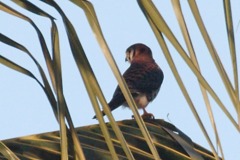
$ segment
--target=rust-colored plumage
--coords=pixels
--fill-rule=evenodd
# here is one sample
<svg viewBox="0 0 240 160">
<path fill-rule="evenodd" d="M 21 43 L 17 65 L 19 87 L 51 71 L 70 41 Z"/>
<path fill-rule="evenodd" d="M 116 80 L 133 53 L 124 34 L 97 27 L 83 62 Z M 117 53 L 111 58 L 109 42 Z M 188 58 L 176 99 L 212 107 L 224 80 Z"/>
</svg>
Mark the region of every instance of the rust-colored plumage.
<svg viewBox="0 0 240 160">
<path fill-rule="evenodd" d="M 144 113 L 142 116 L 144 117 L 153 118 L 153 115 L 151 113 L 147 113 L 146 109 L 145 109 L 149 102 L 151 102 L 157 95 L 161 86 L 164 76 L 162 71 L 158 65 L 156 64 L 154 58 L 153 60 L 151 49 L 145 45 L 140 43 L 136 43 L 138 44 L 131 45 L 126 51 L 126 61 L 130 62 L 130 67 L 126 70 L 123 76 L 136 103 L 139 109 L 143 109 Z M 128 104 L 127 104 L 123 94 L 120 89 L 118 85 L 110 102 L 108 104 L 111 110 L 113 110 L 117 108 L 122 105 L 128 108 Z M 104 111 L 102 115 L 105 115 Z"/>
</svg>

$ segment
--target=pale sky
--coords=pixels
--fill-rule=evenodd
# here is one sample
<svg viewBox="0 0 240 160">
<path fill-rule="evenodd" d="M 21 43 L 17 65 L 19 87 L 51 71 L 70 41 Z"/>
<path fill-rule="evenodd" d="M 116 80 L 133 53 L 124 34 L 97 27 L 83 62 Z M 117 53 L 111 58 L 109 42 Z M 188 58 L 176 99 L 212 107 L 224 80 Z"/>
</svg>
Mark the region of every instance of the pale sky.
<svg viewBox="0 0 240 160">
<path fill-rule="evenodd" d="M 163 119 L 171 123 L 188 135 L 193 141 L 210 150 L 210 148 L 201 131 L 185 99 L 182 94 L 157 41 L 149 26 L 136 1 L 117 1 L 111 2 L 104 0 L 91 0 L 94 6 L 104 35 L 117 64 L 122 73 L 130 66 L 124 61 L 126 48 L 131 45 L 139 42 L 144 43 L 149 46 L 152 50 L 155 60 L 163 70 L 165 77 L 160 91 L 156 99 L 148 105 L 147 111 L 153 113 L 157 119 Z M 2 115 L 0 117 L 0 140 L 58 130 L 59 128 L 54 116 L 50 105 L 43 91 L 37 83 L 32 79 L 24 75 L 10 69 L 0 64 L 0 106 Z M 56 22 L 59 28 L 61 47 L 61 53 L 63 72 L 63 82 L 64 92 L 70 112 L 76 127 L 84 126 L 99 123 L 95 120 L 92 120 L 94 113 L 82 80 L 72 56 L 63 24 L 59 15 L 54 9 L 38 1 L 32 1 L 56 18 Z M 82 10 L 70 2 L 57 0 L 62 8 L 75 27 L 75 28 L 103 92 L 107 100 L 110 100 L 117 84 L 117 82 L 107 63 Z M 204 76 L 234 117 L 237 120 L 236 113 L 226 92 L 226 90 L 219 76 L 191 13 L 187 2 L 181 0 L 184 13 L 195 50 Z M 225 25 L 222 2 L 217 0 L 205 2 L 199 0 L 197 2 L 206 27 L 231 81 L 233 81 L 233 77 Z M 23 45 L 29 50 L 40 63 L 47 72 L 46 67 L 36 32 L 29 23 L 4 12 L 0 11 L 0 32 L 5 35 Z M 170 50 L 179 72 L 204 123 L 215 145 L 214 135 L 196 78 L 174 48 L 168 42 Z M 239 149 L 240 147 L 240 138 L 239 134 L 212 98 L 210 98 L 221 140 L 226 160 L 240 159 Z M 162 0 L 154 2 L 177 38 L 186 51 L 185 44 L 170 1 Z M 31 71 L 40 79 L 37 68 L 27 55 L 0 42 L 0 54 L 23 66 Z M 31 13 L 7 0 L 2 0 L 3 3 L 7 4 L 15 9 L 28 16 L 35 22 L 42 32 L 51 52 L 50 33 L 51 22 L 46 18 Z M 239 1 L 233 0 L 232 5 L 234 31 L 236 36 L 236 48 L 239 54 L 239 30 L 238 25 L 240 18 Z M 122 109 L 121 107 L 112 112 L 117 121 L 126 119 L 130 119 L 132 114 L 129 109 Z"/>
</svg>

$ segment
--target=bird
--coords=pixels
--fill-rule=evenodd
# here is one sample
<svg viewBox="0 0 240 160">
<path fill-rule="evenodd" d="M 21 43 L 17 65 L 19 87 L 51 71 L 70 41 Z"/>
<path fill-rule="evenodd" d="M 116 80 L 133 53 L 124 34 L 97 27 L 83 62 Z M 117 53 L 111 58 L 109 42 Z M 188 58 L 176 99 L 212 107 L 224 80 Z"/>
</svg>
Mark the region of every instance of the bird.
<svg viewBox="0 0 240 160">
<path fill-rule="evenodd" d="M 125 61 L 128 61 L 130 63 L 130 67 L 123 73 L 123 77 L 138 108 L 143 110 L 142 118 L 149 118 L 154 119 L 154 115 L 152 113 L 148 113 L 146 110 L 147 105 L 155 99 L 159 91 L 163 81 L 164 77 L 163 71 L 161 69 L 157 64 L 153 58 L 151 49 L 146 45 L 141 43 L 137 43 L 130 46 L 126 49 L 126 56 Z M 129 107 L 119 86 L 117 86 L 114 93 L 112 98 L 108 104 L 111 111 L 112 111 L 121 106 L 125 107 Z M 102 111 L 102 115 L 105 115 L 104 111 Z M 92 117 L 95 119 L 97 116 Z"/>
</svg>

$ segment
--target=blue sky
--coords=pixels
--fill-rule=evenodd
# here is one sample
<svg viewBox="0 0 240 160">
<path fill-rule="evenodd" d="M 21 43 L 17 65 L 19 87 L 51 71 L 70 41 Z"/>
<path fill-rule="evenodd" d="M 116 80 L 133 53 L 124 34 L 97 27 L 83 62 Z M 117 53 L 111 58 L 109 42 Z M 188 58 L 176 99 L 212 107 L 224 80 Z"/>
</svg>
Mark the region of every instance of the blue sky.
<svg viewBox="0 0 240 160">
<path fill-rule="evenodd" d="M 163 119 L 172 123 L 186 134 L 195 142 L 210 150 L 208 144 L 203 135 L 181 92 L 165 58 L 151 30 L 136 1 L 119 1 L 109 2 L 105 0 L 100 1 L 92 0 L 94 6 L 103 32 L 111 51 L 122 73 L 130 66 L 124 61 L 126 48 L 132 44 L 139 42 L 144 43 L 152 49 L 154 58 L 164 72 L 165 78 L 158 96 L 147 108 L 147 111 L 154 113 L 155 118 Z M 0 128 L 3 128 L 0 134 L 0 139 L 4 139 L 52 131 L 59 129 L 48 101 L 43 91 L 34 80 L 26 76 L 16 72 L 0 64 L 0 106 L 2 115 L 0 117 Z M 76 127 L 80 126 L 84 126 L 97 123 L 97 121 L 92 119 L 94 113 L 86 91 L 73 59 L 66 36 L 65 30 L 60 17 L 54 9 L 37 1 L 33 1 L 39 6 L 45 8 L 46 11 L 55 17 L 61 38 L 61 53 L 63 72 L 64 92 L 70 112 Z M 82 10 L 70 2 L 59 0 L 60 5 L 72 22 L 75 28 L 103 92 L 107 100 L 110 100 L 117 84 L 116 80 L 109 67 L 88 24 L 85 16 Z M 216 0 L 211 2 L 197 1 L 199 6 L 201 15 L 215 47 L 229 76 L 231 81 L 233 81 L 233 77 L 223 12 L 222 2 Z M 202 73 L 212 87 L 223 101 L 223 102 L 236 119 L 236 115 L 234 109 L 218 74 L 188 6 L 187 2 L 181 0 L 184 13 L 196 53 L 201 67 Z M 0 11 L 0 32 L 25 46 L 39 61 L 46 71 L 44 59 L 36 33 L 31 25 L 25 21 Z M 214 144 L 214 136 L 197 81 L 194 75 L 173 47 L 168 42 L 170 50 L 179 72 L 204 123 Z M 239 159 L 240 137 L 236 130 L 213 100 L 210 98 L 217 124 L 226 160 Z M 183 47 L 186 51 L 186 47 L 182 36 L 170 1 L 165 1 L 154 1 L 159 10 Z M 29 57 L 23 53 L 0 42 L 0 54 L 31 70 L 39 79 L 40 77 L 36 67 Z M 4 3 L 23 13 L 33 19 L 44 35 L 50 50 L 50 21 L 46 18 L 32 14 L 14 4 L 13 2 L 7 0 L 3 0 Z M 240 44 L 238 36 L 239 32 L 238 24 L 240 20 L 239 2 L 232 0 L 232 6 L 234 31 L 236 35 L 236 44 Z M 118 120 L 130 119 L 132 114 L 129 109 L 119 108 L 113 112 L 114 117 Z M 236 48 L 239 54 L 239 47 Z"/>
</svg>

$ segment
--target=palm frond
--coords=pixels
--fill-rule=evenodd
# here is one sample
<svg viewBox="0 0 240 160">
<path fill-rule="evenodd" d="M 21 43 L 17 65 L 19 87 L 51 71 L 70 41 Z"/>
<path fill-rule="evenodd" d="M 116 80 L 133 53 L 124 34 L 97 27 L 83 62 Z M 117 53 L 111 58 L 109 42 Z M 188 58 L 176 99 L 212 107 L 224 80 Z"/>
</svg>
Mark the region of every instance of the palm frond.
<svg viewBox="0 0 240 160">
<path fill-rule="evenodd" d="M 193 46 L 188 30 L 186 23 L 184 19 L 179 1 L 172 0 L 174 10 L 177 18 L 186 44 L 188 49 L 189 54 L 190 52 L 190 57 L 195 65 L 201 73 L 200 68 Z M 210 102 L 209 98 L 208 97 L 206 89 L 199 83 L 200 87 L 205 103 L 209 116 L 212 127 L 214 130 L 215 135 L 217 143 L 218 144 L 223 158 L 224 158 L 224 156 L 220 140 L 215 121 L 214 116 Z"/>
<path fill-rule="evenodd" d="M 0 54 L 0 63 L 7 67 L 32 78 L 40 85 L 47 97 L 50 103 L 56 119 L 59 124 L 59 131 L 2 141 L 0 141 L 0 158 L 25 159 L 94 159 L 133 159 L 163 159 L 182 159 L 217 160 L 221 159 L 218 155 L 217 151 L 219 146 L 222 159 L 224 159 L 224 155 L 210 101 L 212 97 L 220 108 L 236 129 L 240 132 L 240 119 L 239 84 L 236 48 L 232 17 L 231 4 L 229 0 L 223 1 L 224 11 L 226 23 L 226 33 L 228 40 L 233 76 L 233 84 L 209 35 L 196 3 L 194 0 L 188 1 L 188 4 L 209 52 L 208 56 L 211 58 L 216 68 L 216 72 L 220 75 L 222 83 L 237 113 L 238 123 L 224 103 L 224 99 L 220 99 L 218 93 L 214 90 L 201 71 L 202 67 L 198 61 L 193 42 L 189 33 L 190 28 L 188 28 L 182 9 L 180 1 L 172 0 L 172 5 L 185 43 L 181 44 L 173 33 L 171 28 L 163 17 L 161 12 L 156 8 L 153 2 L 144 0 L 138 0 L 137 2 L 151 27 L 181 90 L 212 151 L 212 153 L 192 142 L 191 139 L 174 126 L 161 120 L 143 120 L 139 114 L 133 98 L 118 68 L 111 52 L 102 32 L 94 7 L 89 1 L 85 1 L 69 0 L 74 4 L 84 11 L 85 15 L 105 58 L 117 80 L 127 102 L 134 115 L 135 120 L 116 122 L 107 104 L 107 102 L 96 78 L 81 42 L 81 37 L 77 36 L 76 29 L 58 3 L 50 0 L 42 1 L 45 5 L 53 7 L 60 15 L 67 35 L 72 54 L 87 91 L 98 120 L 100 125 L 87 126 L 75 129 L 64 94 L 63 87 L 63 83 L 60 45 L 61 37 L 59 37 L 58 27 L 55 18 L 44 10 L 40 8 L 33 3 L 26 0 L 19 1 L 13 0 L 13 2 L 30 12 L 51 21 L 51 44 L 52 52 L 50 52 L 44 36 L 41 31 L 31 18 L 0 2 L 0 10 L 19 18 L 29 23 L 34 29 L 38 37 L 44 59 L 48 70 L 44 72 L 43 68 L 36 58 L 30 53 L 26 47 L 14 40 L 0 33 L 0 41 L 28 55 L 37 67 L 41 77 L 41 80 L 36 77 L 35 74 L 28 69 L 5 57 Z M 217 144 L 215 147 L 204 125 L 187 88 L 184 83 L 172 57 L 173 53 L 170 52 L 167 40 L 177 51 L 187 65 L 191 70 L 198 81 L 214 133 Z M 100 110 L 101 105 L 110 123 L 105 123 Z M 187 51 L 183 49 L 185 45 L 187 46 Z"/>
<path fill-rule="evenodd" d="M 230 52 L 231 56 L 233 72 L 234 76 L 235 96 L 238 99 L 239 99 L 239 82 L 238 73 L 237 58 L 236 53 L 235 40 L 233 27 L 232 14 L 231 8 L 231 4 L 229 0 L 226 0 L 222 3 L 224 3 L 224 10 L 226 22 L 226 27 L 228 38 Z M 235 106 L 236 112 L 237 110 L 238 118 L 238 123 L 240 127 L 240 104 L 238 100 L 237 102 L 237 104 Z"/>
<path fill-rule="evenodd" d="M 93 31 L 96 35 L 98 42 L 101 47 L 106 58 L 114 74 L 118 81 L 120 87 L 124 95 L 126 100 L 129 105 L 144 136 L 156 160 L 160 160 L 160 156 L 158 154 L 146 127 L 140 115 L 139 115 L 137 107 L 134 101 L 128 88 L 126 83 L 121 75 L 119 70 L 108 47 L 103 35 L 99 24 L 93 7 L 91 3 L 86 1 L 86 2 L 77 1 L 71 0 L 75 3 L 80 6 L 84 10 Z M 109 107 L 104 107 L 107 108 Z"/>
<path fill-rule="evenodd" d="M 161 156 L 162 160 L 188 160 L 192 159 L 205 160 L 213 160 L 215 159 L 212 153 L 196 144 L 187 136 L 173 125 L 165 121 L 155 119 L 157 120 L 145 120 L 146 126 L 152 138 L 158 152 Z M 59 147 L 59 132 L 49 132 L 51 133 L 46 133 L 35 135 L 6 140 L 2 142 L 8 147 L 18 156 L 22 159 L 32 160 L 35 159 L 49 159 L 56 160 L 61 158 L 61 150 Z M 79 139 L 82 143 L 83 151 L 87 160 L 98 159 L 111 160 L 112 158 L 99 124 L 77 128 L 76 129 Z M 143 135 L 135 120 L 125 120 L 117 122 L 117 123 L 121 130 L 135 159 L 148 160 L 155 160 L 155 158 L 150 151 Z M 123 160 L 127 160 L 128 158 L 124 152 L 120 142 L 115 134 L 111 124 L 108 123 L 107 125 L 118 159 Z M 73 153 L 69 147 L 69 154 L 68 159 L 74 159 Z M 0 158 L 4 160 L 4 156 L 0 154 Z"/>
<path fill-rule="evenodd" d="M 4 157 L 8 159 L 15 160 L 20 160 L 6 145 L 2 142 L 0 140 L 0 152 L 3 156 Z"/>
<path fill-rule="evenodd" d="M 57 96 L 58 99 L 54 104 L 52 98 L 54 97 L 53 93 L 50 88 L 50 86 L 42 69 L 38 62 L 37 62 L 27 49 L 21 45 L 5 37 L 2 36 L 2 41 L 4 41 L 4 39 L 6 43 L 24 51 L 30 56 L 38 67 L 44 82 L 45 85 L 46 83 L 46 88 L 41 85 L 39 81 L 35 78 L 37 80 L 44 90 L 50 101 L 52 105 L 53 110 L 57 119 L 60 123 L 61 138 L 62 144 L 61 142 L 62 150 L 62 158 L 65 160 L 68 154 L 67 151 L 67 133 L 66 128 L 65 118 L 68 120 L 74 143 L 77 155 L 79 158 L 84 156 L 81 152 L 81 148 L 79 142 L 75 137 L 76 137 L 76 133 L 75 133 L 73 124 L 64 98 L 62 89 L 61 74 L 60 55 L 59 51 L 58 36 L 57 32 L 56 25 L 53 20 L 52 17 L 47 17 L 52 20 L 52 33 L 53 54 L 54 60 L 52 60 L 45 41 L 43 35 L 35 24 L 31 19 L 3 4 L 2 5 L 3 9 L 8 13 L 15 15 L 21 18 L 30 22 L 37 32 L 42 48 L 43 54 L 45 58 L 49 73 L 50 76 L 52 81 L 52 85 Z M 22 7 L 30 8 L 30 11 L 37 8 L 37 7 L 32 4 L 28 2 Z M 16 0 L 16 4 L 18 2 L 22 5 L 24 1 L 20 2 Z M 42 10 L 38 8 L 38 13 L 40 13 Z M 56 78 L 58 78 L 57 85 L 59 86 L 56 86 Z M 46 14 L 39 14 L 42 15 L 48 15 Z M 8 40 L 7 42 L 6 39 Z"/>
</svg>

